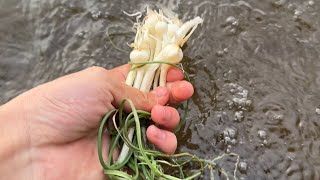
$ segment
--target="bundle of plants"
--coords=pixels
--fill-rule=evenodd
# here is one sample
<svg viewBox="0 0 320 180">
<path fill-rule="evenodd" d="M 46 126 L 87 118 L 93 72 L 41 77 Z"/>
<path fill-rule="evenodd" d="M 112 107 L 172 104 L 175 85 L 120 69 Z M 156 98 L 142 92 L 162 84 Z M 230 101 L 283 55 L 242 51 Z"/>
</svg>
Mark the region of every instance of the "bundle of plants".
<svg viewBox="0 0 320 180">
<path fill-rule="evenodd" d="M 149 124 L 152 115 L 148 112 L 136 109 L 133 103 L 130 99 L 124 99 L 119 108 L 107 113 L 101 123 L 98 136 L 98 151 L 100 163 L 104 169 L 104 173 L 111 179 L 166 179 L 170 180 L 185 179 L 193 179 L 201 176 L 205 170 L 209 170 L 211 178 L 214 178 L 214 171 L 217 170 L 228 178 L 230 175 L 224 170 L 217 166 L 216 161 L 224 157 L 224 154 L 212 160 L 206 160 L 189 153 L 169 154 L 165 154 L 157 150 L 148 144 L 146 136 L 146 130 Z M 161 10 L 157 11 L 147 8 L 146 14 L 143 19 L 138 18 L 133 27 L 136 33 L 134 42 L 129 46 L 133 48 L 130 54 L 130 59 L 131 69 L 126 79 L 126 84 L 134 87 L 144 92 L 148 92 L 160 86 L 165 86 L 166 82 L 168 69 L 172 66 L 180 69 L 184 72 L 186 80 L 189 80 L 187 73 L 183 71 L 181 63 L 183 56 L 182 47 L 187 41 L 199 25 L 203 23 L 202 18 L 198 17 L 183 23 L 175 14 L 167 10 L 163 11 Z M 111 143 L 108 150 L 108 156 L 107 161 L 104 160 L 102 151 L 103 135 L 106 130 L 111 134 Z M 132 112 L 128 113 L 123 112 L 125 103 L 130 105 Z M 116 149 L 121 149 L 116 161 L 113 161 L 113 154 Z M 235 178 L 237 167 L 231 176 Z M 237 156 L 237 165 L 239 158 L 235 153 L 230 156 Z M 181 119 L 180 125 L 185 122 Z"/>
</svg>

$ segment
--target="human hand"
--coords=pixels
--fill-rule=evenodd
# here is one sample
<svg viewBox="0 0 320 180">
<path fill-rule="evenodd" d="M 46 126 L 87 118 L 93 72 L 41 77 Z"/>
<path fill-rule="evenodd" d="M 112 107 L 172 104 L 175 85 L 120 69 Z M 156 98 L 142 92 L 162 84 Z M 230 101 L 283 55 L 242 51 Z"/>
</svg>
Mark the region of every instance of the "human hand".
<svg viewBox="0 0 320 180">
<path fill-rule="evenodd" d="M 178 112 L 173 108 L 165 105 L 180 102 L 189 98 L 193 93 L 193 88 L 191 84 L 185 81 L 181 81 L 183 78 L 183 73 L 176 69 L 172 69 L 168 74 L 168 83 L 167 87 L 159 87 L 155 91 L 148 93 L 144 93 L 132 87 L 125 85 L 124 82 L 130 66 L 127 65 L 108 71 L 102 68 L 95 67 L 63 77 L 35 88 L 21 95 L 2 107 L 0 112 L 4 112 L 8 116 L 13 113 L 16 113 L 13 119 L 20 119 L 19 122 L 23 122 L 22 132 L 26 133 L 25 137 L 27 153 L 33 170 L 32 175 L 34 179 L 104 179 L 102 169 L 99 162 L 97 152 L 97 130 L 103 116 L 109 111 L 118 107 L 119 103 L 125 98 L 131 99 L 134 103 L 137 109 L 151 111 L 151 116 L 154 122 L 164 129 L 160 129 L 155 126 L 150 126 L 147 130 L 147 137 L 150 142 L 154 144 L 161 150 L 166 153 L 174 153 L 177 146 L 177 141 L 175 135 L 169 130 L 173 130 L 177 127 L 180 118 Z M 109 136 L 104 138 L 106 146 L 108 146 Z"/>
</svg>

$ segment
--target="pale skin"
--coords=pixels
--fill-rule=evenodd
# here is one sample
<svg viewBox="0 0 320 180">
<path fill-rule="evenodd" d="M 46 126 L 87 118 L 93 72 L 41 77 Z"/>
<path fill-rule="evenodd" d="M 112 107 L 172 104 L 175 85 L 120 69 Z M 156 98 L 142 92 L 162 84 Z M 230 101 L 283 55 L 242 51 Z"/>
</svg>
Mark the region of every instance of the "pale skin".
<svg viewBox="0 0 320 180">
<path fill-rule="evenodd" d="M 192 86 L 189 82 L 183 81 L 183 75 L 180 70 L 173 68 L 168 71 L 166 87 L 160 87 L 149 93 L 144 93 L 125 84 L 125 79 L 129 71 L 129 66 L 125 65 L 109 71 L 99 67 L 88 68 L 82 71 L 59 78 L 53 81 L 34 88 L 24 93 L 0 107 L 0 177 L 4 179 L 30 179 L 34 180 L 77 179 L 92 179 L 96 180 L 105 179 L 97 154 L 97 130 L 103 116 L 112 109 L 117 108 L 122 99 L 127 98 L 131 99 L 138 109 L 149 111 L 153 120 L 157 126 L 152 125 L 147 130 L 147 139 L 160 150 L 170 154 L 174 153 L 177 147 L 177 137 L 171 132 L 177 127 L 180 118 L 177 110 L 167 105 L 181 102 L 191 97 L 194 91 Z M 110 137 L 107 133 L 104 138 L 104 148 L 107 149 Z"/>
</svg>

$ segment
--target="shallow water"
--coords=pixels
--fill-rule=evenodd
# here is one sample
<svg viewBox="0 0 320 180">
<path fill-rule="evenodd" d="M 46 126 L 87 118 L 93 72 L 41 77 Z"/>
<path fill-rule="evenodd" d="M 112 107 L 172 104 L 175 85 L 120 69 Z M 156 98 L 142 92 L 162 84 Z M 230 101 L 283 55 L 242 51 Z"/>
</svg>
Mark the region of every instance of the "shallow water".
<svg viewBox="0 0 320 180">
<path fill-rule="evenodd" d="M 192 152 L 204 158 L 210 159 L 227 152 L 240 154 L 241 167 L 237 177 L 244 179 L 320 179 L 320 29 L 320 2 L 315 0 L 303 1 L 299 0 L 235 1 L 203 1 L 199 0 L 187 1 L 162 0 L 161 4 L 171 7 L 185 20 L 199 14 L 205 21 L 202 27 L 198 28 L 185 50 L 184 67 L 191 75 L 196 91 L 191 101 L 190 112 L 186 126 L 178 135 L 180 143 L 179 151 Z M 48 0 L 44 1 L 36 0 L 1 0 L 0 5 L 0 103 L 4 103 L 19 94 L 37 85 L 67 74 L 95 65 L 111 68 L 128 62 L 128 54 L 119 51 L 112 46 L 106 32 L 108 31 L 111 40 L 120 48 L 129 50 L 125 43 L 131 41 L 134 34 L 130 30 L 132 19 L 124 15 L 121 11 L 133 12 L 143 9 L 148 1 L 88 0 Z M 228 158 L 219 162 L 228 172 L 232 173 L 234 158 Z"/>
</svg>

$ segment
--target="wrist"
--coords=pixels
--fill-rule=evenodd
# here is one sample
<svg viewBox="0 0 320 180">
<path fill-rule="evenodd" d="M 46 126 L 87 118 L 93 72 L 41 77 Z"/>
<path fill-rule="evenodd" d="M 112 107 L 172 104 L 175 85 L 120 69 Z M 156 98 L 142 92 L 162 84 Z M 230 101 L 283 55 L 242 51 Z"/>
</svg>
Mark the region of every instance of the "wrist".
<svg viewBox="0 0 320 180">
<path fill-rule="evenodd" d="M 31 162 L 30 147 L 27 123 L 23 117 L 23 114 L 19 108 L 22 106 L 15 107 L 15 102 L 10 102 L 0 107 L 0 140 L 1 144 L 0 153 L 0 177 L 7 179 L 31 179 L 32 175 Z"/>
</svg>

